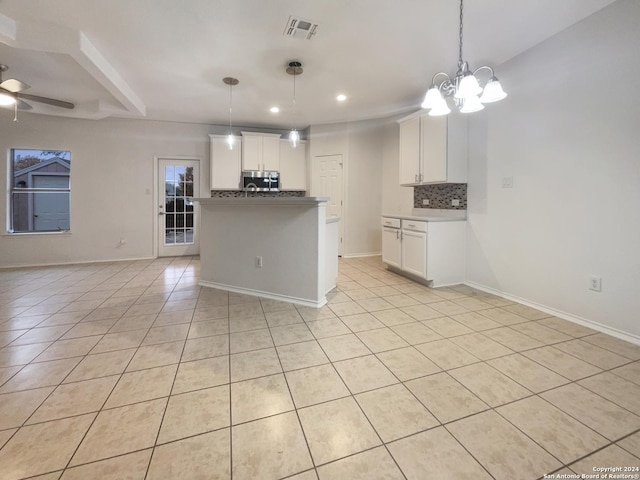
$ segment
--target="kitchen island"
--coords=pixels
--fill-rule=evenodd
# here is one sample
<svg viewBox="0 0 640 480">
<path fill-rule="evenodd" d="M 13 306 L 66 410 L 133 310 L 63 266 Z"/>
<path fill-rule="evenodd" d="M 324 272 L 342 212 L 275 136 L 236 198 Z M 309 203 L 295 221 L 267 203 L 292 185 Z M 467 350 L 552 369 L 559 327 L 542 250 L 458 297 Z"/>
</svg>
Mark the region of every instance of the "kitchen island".
<svg viewBox="0 0 640 480">
<path fill-rule="evenodd" d="M 251 197 L 247 198 L 199 198 L 201 225 L 200 253 L 201 261 L 201 285 L 319 308 L 326 303 L 326 293 L 336 286 L 338 258 L 338 218 L 326 218 L 327 197 Z"/>
</svg>

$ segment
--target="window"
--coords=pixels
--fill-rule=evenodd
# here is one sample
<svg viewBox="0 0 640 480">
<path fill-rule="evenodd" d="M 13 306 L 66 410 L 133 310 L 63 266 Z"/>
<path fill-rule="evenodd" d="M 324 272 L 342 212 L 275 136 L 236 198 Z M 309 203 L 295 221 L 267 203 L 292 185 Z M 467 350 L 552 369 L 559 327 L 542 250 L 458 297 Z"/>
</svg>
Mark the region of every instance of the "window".
<svg viewBox="0 0 640 480">
<path fill-rule="evenodd" d="M 12 149 L 10 163 L 10 222 L 9 229 L 12 233 L 68 231 L 70 227 L 70 172 L 71 164 L 69 151 L 32 150 L 26 149 Z"/>
</svg>

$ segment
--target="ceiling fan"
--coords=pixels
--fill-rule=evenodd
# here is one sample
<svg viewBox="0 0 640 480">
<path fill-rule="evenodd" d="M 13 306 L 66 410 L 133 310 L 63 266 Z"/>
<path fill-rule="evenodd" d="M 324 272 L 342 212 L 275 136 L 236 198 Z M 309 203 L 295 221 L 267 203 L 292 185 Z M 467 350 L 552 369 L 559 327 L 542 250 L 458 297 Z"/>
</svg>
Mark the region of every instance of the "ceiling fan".
<svg viewBox="0 0 640 480">
<path fill-rule="evenodd" d="M 28 84 L 16 79 L 12 79 L 2 80 L 2 73 L 7 71 L 9 67 L 0 63 L 0 106 L 14 107 L 17 115 L 17 109 L 24 110 L 31 110 L 33 107 L 23 100 L 27 100 L 67 109 L 74 109 L 75 105 L 72 103 L 55 99 L 23 93 L 22 92 L 30 88 Z"/>
</svg>

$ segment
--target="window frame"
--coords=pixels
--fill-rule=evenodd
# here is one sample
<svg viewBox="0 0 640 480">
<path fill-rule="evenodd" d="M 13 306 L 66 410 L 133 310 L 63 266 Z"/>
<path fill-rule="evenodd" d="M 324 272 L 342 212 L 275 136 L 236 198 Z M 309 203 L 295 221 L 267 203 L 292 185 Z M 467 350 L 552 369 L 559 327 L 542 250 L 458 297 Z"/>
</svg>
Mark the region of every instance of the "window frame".
<svg viewBox="0 0 640 480">
<path fill-rule="evenodd" d="M 6 235 L 10 236 L 49 235 L 71 235 L 71 150 L 59 149 L 19 148 L 10 148 L 7 157 L 7 182 Z M 69 228 L 56 230 L 20 230 L 16 231 L 13 224 L 15 207 L 14 202 L 14 195 L 17 193 L 27 194 L 48 193 L 65 193 L 68 195 L 69 213 Z M 16 187 L 14 177 L 15 156 L 17 152 L 37 152 L 64 152 L 68 158 L 60 158 L 68 163 L 68 187 L 64 188 L 50 187 Z M 40 172 L 34 175 L 34 172 L 27 172 L 30 184 L 33 176 L 56 176 L 56 172 Z M 28 212 L 32 211 L 32 199 L 28 199 Z M 29 222 L 29 228 L 33 228 L 33 224 Z M 56 158 L 54 154 L 49 159 Z"/>
</svg>

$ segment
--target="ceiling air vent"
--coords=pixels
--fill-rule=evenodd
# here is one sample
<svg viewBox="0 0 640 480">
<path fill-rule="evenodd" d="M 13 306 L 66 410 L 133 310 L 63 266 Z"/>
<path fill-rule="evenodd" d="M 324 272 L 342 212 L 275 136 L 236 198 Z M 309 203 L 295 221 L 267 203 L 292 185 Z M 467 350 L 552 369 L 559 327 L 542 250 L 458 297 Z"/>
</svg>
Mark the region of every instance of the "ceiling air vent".
<svg viewBox="0 0 640 480">
<path fill-rule="evenodd" d="M 317 30 L 318 24 L 312 22 L 307 20 L 290 16 L 283 34 L 286 36 L 303 39 L 311 39 L 315 35 Z"/>
</svg>

